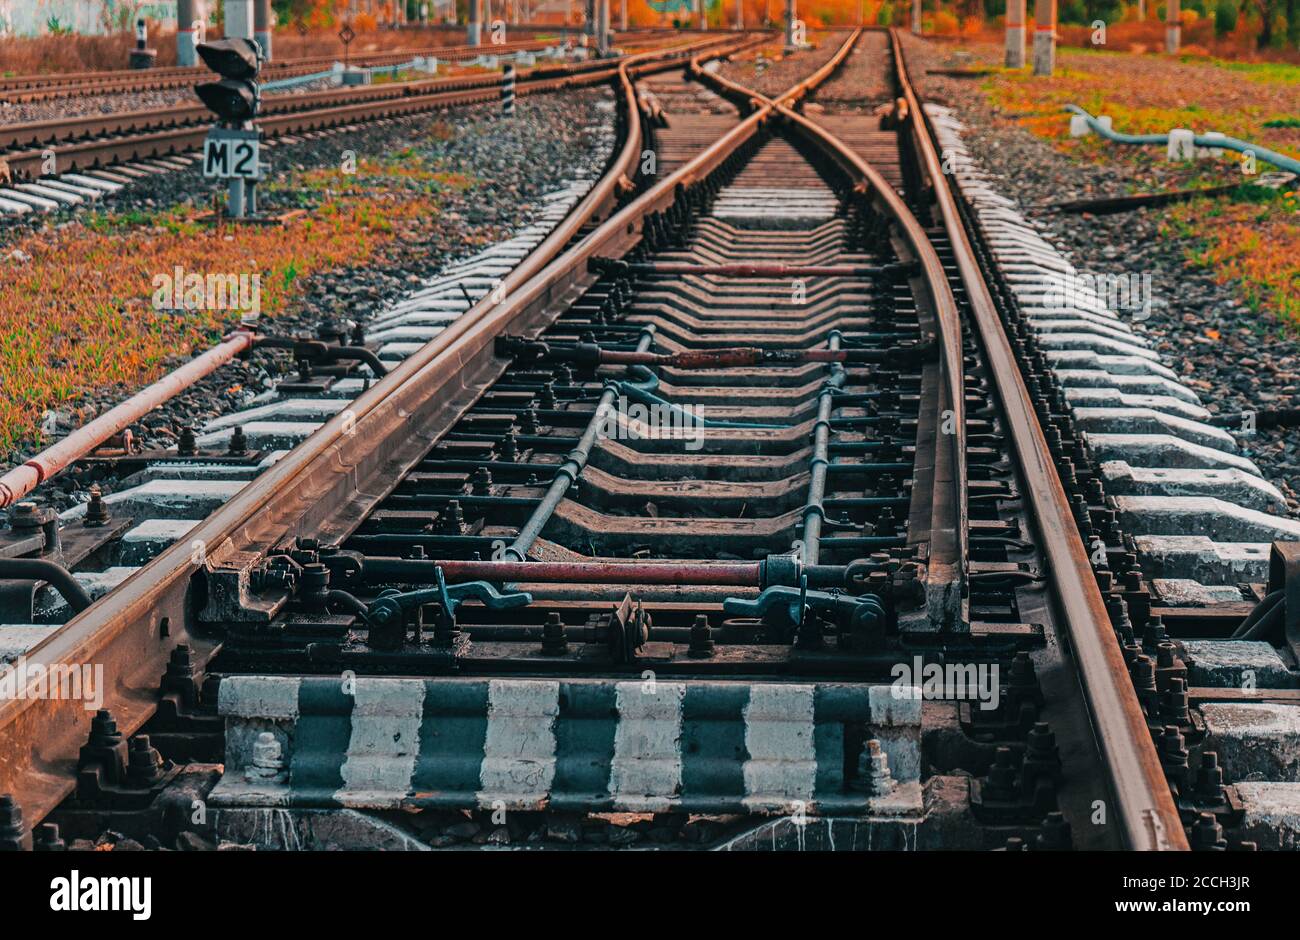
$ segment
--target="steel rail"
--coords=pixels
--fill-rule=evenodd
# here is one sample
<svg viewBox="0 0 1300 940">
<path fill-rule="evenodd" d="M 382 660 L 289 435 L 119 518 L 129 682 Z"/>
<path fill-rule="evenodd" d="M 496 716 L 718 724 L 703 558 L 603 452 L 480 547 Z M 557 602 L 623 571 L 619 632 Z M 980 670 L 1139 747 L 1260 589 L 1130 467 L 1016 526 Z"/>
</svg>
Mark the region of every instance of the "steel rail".
<svg viewBox="0 0 1300 940">
<path fill-rule="evenodd" d="M 76 80 L 49 76 L 43 81 L 35 81 L 29 77 L 8 80 L 24 82 L 22 86 L 9 86 L 0 80 L 0 99 L 11 104 L 24 104 L 63 98 L 137 91 L 156 91 L 182 87 L 194 81 L 212 77 L 212 73 L 201 67 L 186 68 L 170 67 L 166 69 L 142 71 L 133 74 L 105 73 L 105 77 Z M 447 61 L 461 61 L 488 54 L 505 54 L 521 51 L 538 51 L 552 46 L 553 42 L 537 40 L 519 40 L 495 46 L 475 46 L 434 47 L 427 50 L 405 50 L 399 53 L 378 53 L 350 59 L 348 64 L 361 67 L 382 67 L 406 62 L 415 56 L 430 56 Z M 312 73 L 341 60 L 343 56 L 320 56 L 281 64 L 267 63 L 262 67 L 269 70 L 274 79 L 288 78 Z"/>
<path fill-rule="evenodd" d="M 953 249 L 985 352 L 986 364 L 997 390 L 1025 484 L 1024 492 L 1038 525 L 1044 553 L 1084 695 L 1091 713 L 1098 748 L 1103 756 L 1127 844 L 1138 850 L 1187 850 L 1189 846 L 1152 739 L 1127 670 L 1082 539 L 1015 356 L 975 256 L 946 177 L 942 172 L 932 133 L 908 78 L 902 45 L 895 30 L 889 32 L 900 85 L 912 119 L 912 133 L 918 159 L 922 161 Z"/>
<path fill-rule="evenodd" d="M 15 177 L 36 179 L 43 175 L 52 155 L 55 174 L 84 170 L 126 160 L 144 159 L 182 153 L 201 147 L 207 135 L 207 125 L 146 132 L 134 135 L 75 142 L 49 148 L 23 151 L 1 158 Z M 382 99 L 308 110 L 266 114 L 255 122 L 263 131 L 276 135 L 300 133 L 365 121 L 417 113 L 442 107 L 496 101 L 500 92 L 498 81 L 464 90 L 430 93 L 402 93 Z M 533 81 L 518 87 L 520 96 L 604 83 L 617 75 L 620 67 L 616 60 L 601 69 Z M 744 46 L 741 37 L 711 37 L 698 44 L 642 54 L 667 61 L 699 52 L 700 48 L 723 50 Z"/>
<path fill-rule="evenodd" d="M 60 664 L 97 664 L 112 679 L 103 686 L 102 707 L 110 709 L 123 734 L 134 734 L 155 711 L 159 684 L 173 648 L 186 643 L 202 670 L 220 648 L 220 639 L 207 633 L 203 618 L 208 574 L 227 567 L 242 570 L 272 547 L 300 534 L 332 544 L 349 535 L 507 365 L 495 355 L 495 339 L 505 331 L 539 331 L 594 279 L 586 265 L 598 253 L 622 255 L 640 240 L 645 216 L 674 202 L 678 189 L 708 174 L 759 131 L 772 112 L 766 107 L 749 116 L 698 155 L 620 209 L 619 202 L 638 166 L 644 137 L 631 72 L 639 67 L 668 68 L 662 51 L 631 56 L 619 65 L 618 87 L 625 130 L 624 144 L 599 182 L 567 218 L 493 291 L 197 526 L 188 534 L 26 654 L 27 662 L 48 668 Z M 88 734 L 91 714 L 80 701 L 26 696 L 0 701 L 0 793 L 10 793 L 34 825 L 74 789 L 77 755 Z M 570 246 L 586 225 L 604 218 L 602 224 Z"/>
<path fill-rule="evenodd" d="M 0 152 L 56 142 L 69 142 L 92 136 L 142 132 L 198 123 L 211 123 L 212 113 L 198 101 L 188 104 L 0 125 Z M 399 99 L 409 96 L 477 89 L 500 90 L 500 74 L 491 73 L 430 78 L 353 87 L 334 88 L 292 95 L 273 95 L 263 98 L 259 112 L 260 116 L 316 109 L 384 99 Z M 599 72 L 606 77 L 613 76 L 618 60 L 593 60 L 586 62 L 544 65 L 516 71 L 518 84 L 578 76 L 588 72 Z M 720 45 L 735 36 L 715 38 Z M 696 49 L 707 45 L 707 41 L 689 46 Z"/>
<path fill-rule="evenodd" d="M 152 79 L 178 77 L 189 78 L 210 74 L 204 66 L 168 66 L 139 71 L 125 69 L 54 73 L 30 73 L 0 79 L 0 91 L 19 91 L 64 85 L 107 83 L 122 81 L 146 82 Z M 477 46 L 461 45 L 394 50 L 356 55 L 356 63 L 360 65 L 371 63 L 387 64 L 387 60 L 406 61 L 415 56 L 430 55 L 441 52 L 448 57 L 460 55 L 471 56 L 498 49 L 518 49 L 545 48 L 552 41 L 530 38 L 493 46 Z M 340 54 L 322 54 L 288 59 L 275 59 L 263 63 L 263 71 L 287 72 L 302 67 L 313 67 L 339 60 Z"/>
<path fill-rule="evenodd" d="M 967 589 L 968 492 L 965 456 L 965 396 L 961 320 L 943 265 L 919 222 L 885 179 L 839 139 L 793 109 L 789 92 L 775 99 L 751 92 L 754 105 L 770 104 L 781 118 L 835 161 L 860 193 L 869 195 L 877 212 L 894 220 L 905 247 L 920 266 L 921 283 L 931 299 L 939 332 L 940 380 L 939 413 L 953 433 L 938 432 L 937 440 L 947 439 L 947 446 L 936 446 L 934 467 L 935 495 L 931 502 L 930 548 L 924 575 L 927 615 L 932 622 L 952 626 L 962 620 Z M 822 82 L 838 69 L 863 31 L 858 28 L 840 51 L 799 87 L 801 97 L 808 92 L 808 81 Z M 720 86 L 738 94 L 747 91 L 743 87 L 718 76 L 710 76 Z"/>
<path fill-rule="evenodd" d="M 142 71 L 123 69 L 57 73 L 32 73 L 0 79 L 0 98 L 6 92 L 20 92 L 65 86 L 85 85 L 90 93 L 101 89 L 93 87 L 116 83 L 135 83 L 135 88 L 152 80 L 179 77 L 187 79 L 212 75 L 203 66 L 166 66 Z M 545 49 L 555 44 L 555 38 L 545 39 L 532 37 L 498 44 L 430 46 L 355 54 L 350 60 L 352 64 L 365 67 L 400 64 L 419 56 L 458 61 L 487 54 Z M 278 77 L 291 77 L 291 73 L 308 73 L 342 59 L 342 53 L 269 60 L 263 64 L 262 71 L 276 73 Z M 683 34 L 699 30 L 630 30 L 621 36 L 651 33 L 646 39 L 678 39 Z M 538 33 L 556 33 L 561 27 L 530 26 L 521 24 L 512 29 Z M 723 31 L 703 31 L 717 34 Z"/>
</svg>

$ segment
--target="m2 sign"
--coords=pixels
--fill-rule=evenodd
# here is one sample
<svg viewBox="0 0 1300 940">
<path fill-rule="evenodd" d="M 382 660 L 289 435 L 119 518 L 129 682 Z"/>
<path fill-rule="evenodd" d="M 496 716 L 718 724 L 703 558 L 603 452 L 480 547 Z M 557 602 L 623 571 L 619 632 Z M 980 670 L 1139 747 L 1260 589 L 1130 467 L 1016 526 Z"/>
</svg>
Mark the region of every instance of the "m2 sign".
<svg viewBox="0 0 1300 940">
<path fill-rule="evenodd" d="M 251 180 L 260 178 L 260 146 L 257 131 L 242 132 L 219 128 L 214 128 L 205 140 L 203 163 L 203 175 L 210 178 L 241 178 Z"/>
</svg>

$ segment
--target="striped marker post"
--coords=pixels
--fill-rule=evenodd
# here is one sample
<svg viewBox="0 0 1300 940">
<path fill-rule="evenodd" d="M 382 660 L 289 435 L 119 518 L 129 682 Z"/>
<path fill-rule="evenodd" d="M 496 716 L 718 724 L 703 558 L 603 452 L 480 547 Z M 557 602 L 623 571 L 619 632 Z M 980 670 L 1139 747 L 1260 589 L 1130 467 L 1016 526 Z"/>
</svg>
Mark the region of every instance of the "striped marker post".
<svg viewBox="0 0 1300 940">
<path fill-rule="evenodd" d="M 513 64 L 507 64 L 504 68 L 501 87 L 501 113 L 505 116 L 513 116 L 515 109 L 515 95 L 516 81 L 515 70 Z"/>
</svg>

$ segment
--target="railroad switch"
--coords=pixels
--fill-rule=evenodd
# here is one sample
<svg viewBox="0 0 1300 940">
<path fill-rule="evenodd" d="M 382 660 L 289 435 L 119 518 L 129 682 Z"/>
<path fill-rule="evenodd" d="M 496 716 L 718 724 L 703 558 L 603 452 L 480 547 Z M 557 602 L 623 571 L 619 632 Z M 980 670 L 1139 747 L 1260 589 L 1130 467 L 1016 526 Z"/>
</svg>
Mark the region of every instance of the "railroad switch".
<svg viewBox="0 0 1300 940">
<path fill-rule="evenodd" d="M 309 383 L 314 377 L 322 375 L 345 376 L 353 373 L 358 362 L 367 366 L 375 376 L 381 377 L 387 374 L 387 369 L 374 352 L 364 346 L 342 345 L 331 344 L 304 333 L 291 338 L 259 335 L 253 344 L 257 347 L 289 350 L 299 370 L 299 383 Z"/>
</svg>

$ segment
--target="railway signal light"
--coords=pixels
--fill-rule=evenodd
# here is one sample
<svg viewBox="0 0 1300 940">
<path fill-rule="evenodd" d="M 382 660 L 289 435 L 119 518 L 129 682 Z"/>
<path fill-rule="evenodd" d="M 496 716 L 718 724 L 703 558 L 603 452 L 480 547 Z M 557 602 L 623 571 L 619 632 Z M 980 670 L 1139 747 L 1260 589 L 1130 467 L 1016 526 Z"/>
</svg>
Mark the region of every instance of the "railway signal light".
<svg viewBox="0 0 1300 940">
<path fill-rule="evenodd" d="M 227 125 L 233 127 L 246 127 L 256 115 L 260 102 L 260 92 L 257 79 L 261 63 L 260 49 L 254 41 L 244 38 L 232 38 L 198 44 L 197 51 L 206 66 L 223 77 L 218 81 L 195 85 L 195 92 L 205 105 Z"/>
</svg>

